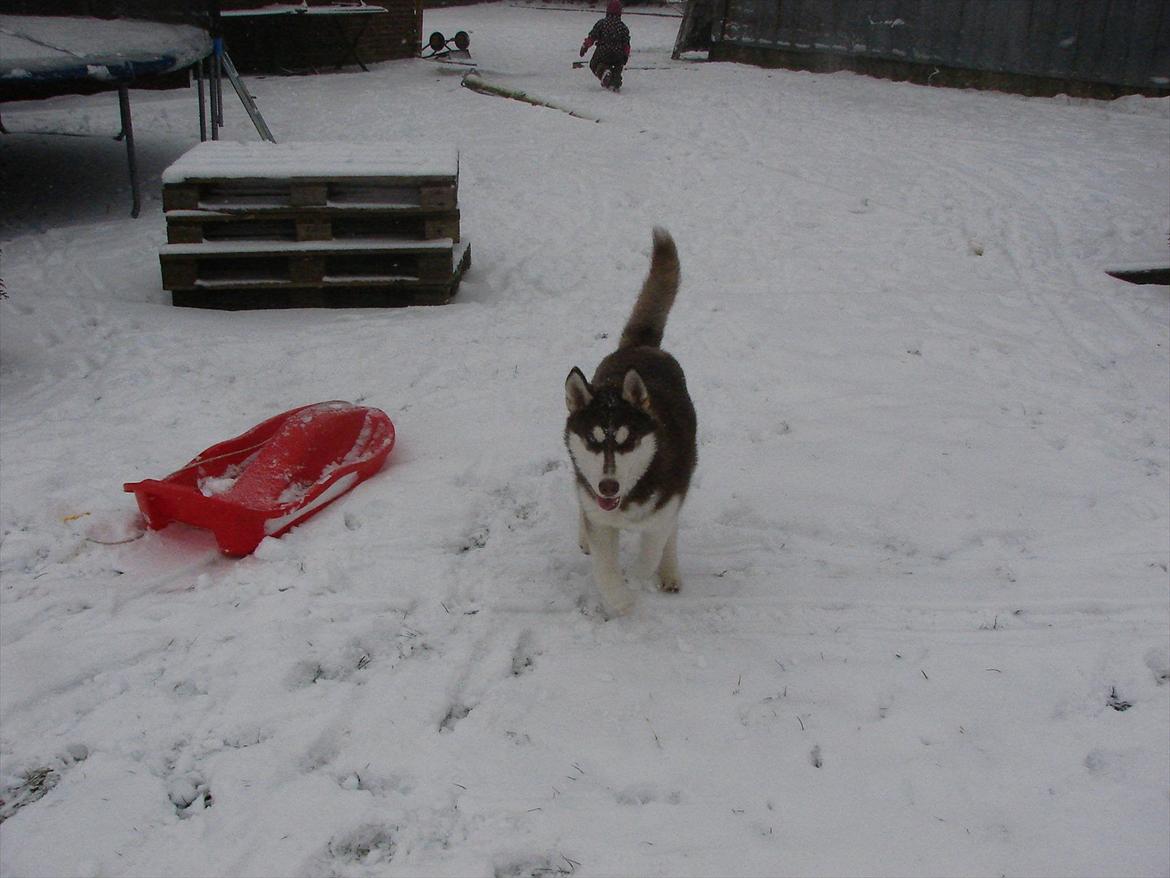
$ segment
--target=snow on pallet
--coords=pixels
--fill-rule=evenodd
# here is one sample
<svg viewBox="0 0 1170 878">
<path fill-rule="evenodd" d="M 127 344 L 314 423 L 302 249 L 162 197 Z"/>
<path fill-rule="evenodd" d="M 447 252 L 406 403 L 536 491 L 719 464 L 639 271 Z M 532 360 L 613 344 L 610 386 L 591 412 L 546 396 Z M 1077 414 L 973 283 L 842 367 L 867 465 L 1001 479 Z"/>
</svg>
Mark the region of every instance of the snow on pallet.
<svg viewBox="0 0 1170 878">
<path fill-rule="evenodd" d="M 236 143 L 215 141 L 199 144 L 163 173 L 163 197 L 169 243 L 160 250 L 163 284 L 178 305 L 230 308 L 320 306 L 437 304 L 449 301 L 470 261 L 470 247 L 460 239 L 458 201 L 458 155 L 453 149 L 382 144 L 309 143 Z"/>
<path fill-rule="evenodd" d="M 162 176 L 163 185 L 193 180 L 222 179 L 310 180 L 327 181 L 364 178 L 412 181 L 423 180 L 450 180 L 458 176 L 458 153 L 453 146 L 431 143 L 426 144 L 326 142 L 288 142 L 284 143 L 209 141 L 196 145 L 165 170 Z"/>
</svg>

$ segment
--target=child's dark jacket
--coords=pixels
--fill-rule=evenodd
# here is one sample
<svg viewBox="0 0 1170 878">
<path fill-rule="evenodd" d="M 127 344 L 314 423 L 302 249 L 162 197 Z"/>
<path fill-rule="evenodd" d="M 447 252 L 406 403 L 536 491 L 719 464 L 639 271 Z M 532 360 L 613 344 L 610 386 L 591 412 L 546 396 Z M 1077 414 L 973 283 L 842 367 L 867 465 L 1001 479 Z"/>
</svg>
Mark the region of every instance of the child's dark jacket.
<svg viewBox="0 0 1170 878">
<path fill-rule="evenodd" d="M 595 54 L 603 54 L 614 62 L 624 63 L 628 59 L 630 52 L 630 33 L 628 28 L 619 16 L 608 15 L 595 23 L 584 43 L 585 49 L 594 44 L 598 46 Z"/>
</svg>

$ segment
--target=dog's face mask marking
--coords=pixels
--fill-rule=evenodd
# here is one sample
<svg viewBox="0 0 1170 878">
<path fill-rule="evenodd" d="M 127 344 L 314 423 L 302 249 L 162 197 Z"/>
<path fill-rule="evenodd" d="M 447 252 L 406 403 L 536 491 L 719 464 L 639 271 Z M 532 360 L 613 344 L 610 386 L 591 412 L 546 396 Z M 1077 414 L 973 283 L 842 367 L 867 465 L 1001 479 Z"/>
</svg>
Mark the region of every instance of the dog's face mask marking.
<svg viewBox="0 0 1170 878">
<path fill-rule="evenodd" d="M 616 509 L 649 469 L 657 450 L 653 419 L 648 413 L 649 401 L 644 384 L 633 370 L 627 374 L 621 393 L 612 388 L 593 390 L 578 369 L 573 369 L 566 383 L 566 402 L 570 413 L 566 429 L 566 441 L 579 478 L 586 484 L 600 508 L 607 511 Z"/>
</svg>

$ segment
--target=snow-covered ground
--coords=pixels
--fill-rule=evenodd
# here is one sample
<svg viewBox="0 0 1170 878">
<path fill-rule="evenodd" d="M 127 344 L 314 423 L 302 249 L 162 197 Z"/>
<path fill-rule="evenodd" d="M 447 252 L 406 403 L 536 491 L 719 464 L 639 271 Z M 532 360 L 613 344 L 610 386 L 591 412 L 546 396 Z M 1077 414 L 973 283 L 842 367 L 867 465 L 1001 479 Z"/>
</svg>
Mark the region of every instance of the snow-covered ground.
<svg viewBox="0 0 1170 878">
<path fill-rule="evenodd" d="M 678 19 L 628 15 L 635 53 L 620 96 L 570 66 L 596 13 L 491 5 L 428 11 L 424 31 L 467 29 L 481 76 L 601 121 L 461 89 L 462 68 L 416 59 L 331 75 L 248 80 L 278 140 L 398 141 L 459 147 L 462 224 L 474 261 L 454 303 L 437 309 L 220 313 L 172 308 L 159 280 L 160 174 L 198 138 L 193 92 L 134 93 L 135 124 L 147 200 L 133 221 L 113 95 L 4 106 L 0 330 L 0 598 L 0 872 L 7 876 L 1167 875 L 1170 871 L 1170 298 L 1165 287 L 1128 285 L 1104 274 L 1119 264 L 1164 260 L 1170 221 L 1170 100 L 1087 101 L 935 89 L 863 78 L 669 60 Z M 680 531 L 681 595 L 642 591 L 632 615 L 605 622 L 577 534 L 562 432 L 564 376 L 609 352 L 646 271 L 652 224 L 668 226 L 679 243 L 685 280 L 665 340 L 687 369 L 700 420 L 700 466 Z M 239 561 L 218 556 L 208 533 L 180 526 L 143 535 L 123 482 L 165 475 L 202 449 L 287 408 L 335 398 L 383 408 L 399 438 L 385 470 L 294 532 Z M 230 91 L 226 138 L 258 139 Z"/>
</svg>

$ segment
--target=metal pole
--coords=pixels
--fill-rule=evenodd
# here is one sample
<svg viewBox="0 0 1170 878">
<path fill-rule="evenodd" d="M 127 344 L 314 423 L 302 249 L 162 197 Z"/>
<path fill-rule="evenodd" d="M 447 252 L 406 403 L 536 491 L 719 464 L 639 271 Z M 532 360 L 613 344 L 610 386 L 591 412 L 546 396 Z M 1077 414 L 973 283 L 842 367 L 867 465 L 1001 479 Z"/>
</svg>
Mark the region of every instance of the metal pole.
<svg viewBox="0 0 1170 878">
<path fill-rule="evenodd" d="M 221 36 L 214 41 L 214 60 L 215 68 L 214 87 L 216 91 L 216 122 L 219 127 L 224 126 L 223 103 L 223 90 L 222 85 L 224 44 Z"/>
<path fill-rule="evenodd" d="M 222 95 L 218 88 L 220 73 L 219 59 L 213 52 L 210 64 L 210 77 L 208 82 L 211 130 L 211 137 L 213 141 L 219 139 L 219 127 L 221 123 L 221 114 L 219 108 Z"/>
<path fill-rule="evenodd" d="M 207 118 L 205 102 L 205 85 L 204 81 L 206 73 L 205 66 L 205 59 L 200 59 L 196 67 L 196 75 L 198 95 L 198 103 L 200 138 L 201 142 L 207 140 Z"/>
<path fill-rule="evenodd" d="M 131 116 L 127 84 L 120 83 L 118 87 L 119 104 L 123 134 L 125 135 L 132 194 L 132 206 L 131 217 L 138 218 L 140 211 L 140 193 Z"/>
<path fill-rule="evenodd" d="M 207 0 L 208 22 L 208 30 L 212 41 L 211 76 L 209 83 L 211 120 L 212 126 L 211 132 L 212 140 L 218 140 L 218 130 L 223 124 L 222 89 L 221 77 L 222 73 L 221 59 L 223 51 L 222 26 L 219 0 Z"/>
</svg>

